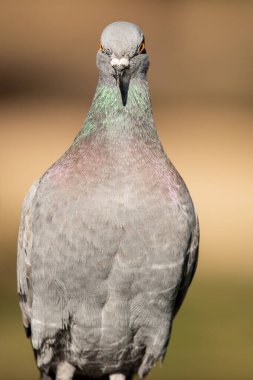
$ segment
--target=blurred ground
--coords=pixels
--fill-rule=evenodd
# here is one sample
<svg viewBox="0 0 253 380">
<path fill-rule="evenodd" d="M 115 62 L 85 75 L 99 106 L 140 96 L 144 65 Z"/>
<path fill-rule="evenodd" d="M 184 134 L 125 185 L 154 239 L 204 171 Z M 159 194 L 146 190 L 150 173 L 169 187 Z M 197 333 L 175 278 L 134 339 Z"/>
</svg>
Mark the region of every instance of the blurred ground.
<svg viewBox="0 0 253 380">
<path fill-rule="evenodd" d="M 253 179 L 252 175 L 253 153 L 253 25 L 252 21 L 253 3 L 247 0 L 219 1 L 198 0 L 166 1 L 139 1 L 126 3 L 122 1 L 21 1 L 14 0 L 1 2 L 0 23 L 0 214 L 0 283 L 1 309 L 0 318 L 0 351 L 1 363 L 0 380 L 30 380 L 38 378 L 30 345 L 24 335 L 17 303 L 15 274 L 16 242 L 20 208 L 25 193 L 29 187 L 69 146 L 82 124 L 94 93 L 97 77 L 95 58 L 100 32 L 107 23 L 121 19 L 136 22 L 144 29 L 151 62 L 149 76 L 155 117 L 160 137 L 169 156 L 187 183 L 198 211 L 201 227 L 201 242 L 200 259 L 197 275 L 186 301 L 175 322 L 173 336 L 163 367 L 154 369 L 150 379 L 239 380 L 252 379 L 253 306 L 252 302 L 253 280 L 253 233 Z"/>
</svg>

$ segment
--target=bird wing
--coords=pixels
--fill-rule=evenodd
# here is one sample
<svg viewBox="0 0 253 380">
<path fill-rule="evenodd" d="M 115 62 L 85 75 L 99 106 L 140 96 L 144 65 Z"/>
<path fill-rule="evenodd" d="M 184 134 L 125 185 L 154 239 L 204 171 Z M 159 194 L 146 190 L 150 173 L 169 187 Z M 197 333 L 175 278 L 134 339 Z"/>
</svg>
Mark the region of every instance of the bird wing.
<svg viewBox="0 0 253 380">
<path fill-rule="evenodd" d="M 31 264 L 32 242 L 33 237 L 32 233 L 32 229 L 34 202 L 35 195 L 38 188 L 39 182 L 37 182 L 32 185 L 25 198 L 22 209 L 18 240 L 17 267 L 17 285 L 19 297 L 19 301 L 21 309 L 24 327 L 25 327 L 28 338 L 31 334 L 31 330 L 30 326 L 31 318 L 32 293 L 31 276 Z"/>
<path fill-rule="evenodd" d="M 196 223 L 192 236 L 188 252 L 188 256 L 185 264 L 185 268 L 178 294 L 176 300 L 175 304 L 174 315 L 176 315 L 186 295 L 188 289 L 190 285 L 196 270 L 198 260 L 199 242 L 199 225 L 197 215 L 196 217 Z"/>
</svg>

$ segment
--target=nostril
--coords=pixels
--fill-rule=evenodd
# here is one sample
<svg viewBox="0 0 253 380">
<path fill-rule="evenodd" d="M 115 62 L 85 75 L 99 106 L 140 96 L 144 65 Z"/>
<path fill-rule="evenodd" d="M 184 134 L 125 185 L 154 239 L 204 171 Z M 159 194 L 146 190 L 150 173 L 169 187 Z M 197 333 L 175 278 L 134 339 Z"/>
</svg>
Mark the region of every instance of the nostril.
<svg viewBox="0 0 253 380">
<path fill-rule="evenodd" d="M 129 66 L 129 60 L 126 58 L 124 57 L 120 59 L 116 58 L 112 58 L 111 63 L 112 66 L 114 67 L 121 68 L 121 70 Z"/>
<path fill-rule="evenodd" d="M 115 58 L 114 57 L 111 61 L 111 65 L 114 67 L 118 65 L 119 65 L 119 59 Z"/>
<path fill-rule="evenodd" d="M 128 67 L 129 65 L 129 60 L 128 59 L 124 57 L 125 58 L 121 58 L 120 61 L 120 65 L 125 66 L 123 67 Z"/>
</svg>

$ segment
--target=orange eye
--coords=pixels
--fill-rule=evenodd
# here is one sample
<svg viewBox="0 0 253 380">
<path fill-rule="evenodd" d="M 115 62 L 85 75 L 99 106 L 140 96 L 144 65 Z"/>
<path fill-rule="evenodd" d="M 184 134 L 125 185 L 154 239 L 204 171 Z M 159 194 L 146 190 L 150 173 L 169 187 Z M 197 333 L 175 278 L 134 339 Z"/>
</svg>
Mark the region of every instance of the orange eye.
<svg viewBox="0 0 253 380">
<path fill-rule="evenodd" d="M 139 51 L 138 49 L 139 53 L 140 53 L 144 52 L 145 48 L 145 44 L 143 41 L 139 47 Z"/>
</svg>

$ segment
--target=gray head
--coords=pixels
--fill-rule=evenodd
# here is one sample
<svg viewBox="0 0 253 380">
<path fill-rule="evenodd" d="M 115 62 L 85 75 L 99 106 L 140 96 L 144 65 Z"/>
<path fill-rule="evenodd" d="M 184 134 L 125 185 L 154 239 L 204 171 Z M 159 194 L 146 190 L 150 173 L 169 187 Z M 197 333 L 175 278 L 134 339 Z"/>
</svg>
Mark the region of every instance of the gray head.
<svg viewBox="0 0 253 380">
<path fill-rule="evenodd" d="M 133 78 L 145 79 L 149 64 L 148 56 L 145 49 L 144 35 L 141 29 L 137 25 L 124 21 L 111 23 L 102 31 L 100 48 L 97 54 L 97 65 L 100 72 L 100 79 L 106 82 L 119 87 L 121 92 L 123 105 L 126 105 L 128 89 L 130 82 Z"/>
</svg>

